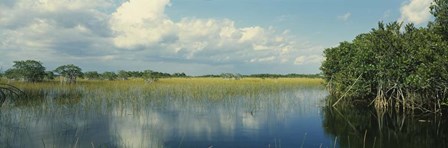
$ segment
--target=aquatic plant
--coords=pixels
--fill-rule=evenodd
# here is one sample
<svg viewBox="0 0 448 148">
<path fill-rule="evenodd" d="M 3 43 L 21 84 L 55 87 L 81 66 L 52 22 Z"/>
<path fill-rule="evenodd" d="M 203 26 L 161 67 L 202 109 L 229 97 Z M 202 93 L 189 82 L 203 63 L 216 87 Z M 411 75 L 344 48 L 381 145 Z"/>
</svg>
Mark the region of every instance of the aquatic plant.
<svg viewBox="0 0 448 148">
<path fill-rule="evenodd" d="M 192 99 L 205 98 L 225 98 L 226 96 L 243 95 L 248 95 L 258 93 L 263 93 L 278 92 L 285 89 L 292 89 L 305 86 L 319 87 L 319 85 L 323 83 L 322 79 L 304 78 L 287 78 L 273 79 L 247 78 L 242 79 L 239 81 L 230 81 L 218 78 L 164 78 L 166 79 L 161 79 L 152 85 L 145 85 L 145 79 L 132 79 L 121 81 L 86 80 L 81 80 L 75 85 L 61 85 L 56 81 L 51 81 L 39 83 L 31 83 L 13 82 L 11 83 L 26 91 L 44 91 L 48 94 L 53 94 L 57 92 L 64 93 L 70 90 L 76 90 L 83 89 L 82 94 L 94 94 L 91 96 L 98 95 L 94 93 L 103 93 L 98 96 L 109 95 L 113 98 L 117 98 L 125 96 L 136 96 L 143 94 L 150 96 L 151 99 L 160 99 L 161 96 L 172 96 L 178 98 L 192 97 Z"/>
<path fill-rule="evenodd" d="M 174 141 L 166 141 L 163 135 L 168 131 L 164 125 L 175 127 L 164 122 L 180 123 L 175 125 L 180 125 L 186 121 L 200 117 L 198 122 L 204 125 L 213 124 L 222 124 L 221 120 L 226 122 L 223 126 L 233 127 L 235 122 L 240 122 L 235 118 L 244 118 L 244 126 L 258 126 L 252 122 L 285 120 L 292 111 L 304 114 L 311 111 L 316 103 L 327 94 L 322 85 L 322 79 L 297 78 L 263 79 L 259 78 L 244 78 L 238 81 L 231 81 L 219 78 L 163 78 L 148 86 L 144 79 L 133 79 L 112 81 L 104 80 L 80 80 L 74 85 L 62 85 L 57 80 L 38 83 L 27 83 L 16 81 L 11 81 L 12 84 L 25 91 L 29 96 L 1 109 L 0 132 L 0 143 L 10 143 L 11 147 L 27 146 L 35 142 L 45 147 L 77 146 L 86 147 L 93 145 L 97 147 L 121 147 L 132 146 L 136 148 L 136 144 L 151 145 L 141 147 L 170 147 L 169 143 Z M 199 127 L 195 124 L 186 124 L 181 131 L 175 130 L 175 135 L 181 135 L 190 130 L 192 126 Z M 158 115 L 178 113 L 174 119 L 162 118 Z M 269 118 L 260 118 L 262 113 L 273 112 Z M 141 137 L 144 142 L 134 142 L 135 137 Z M 35 137 L 36 132 L 41 132 L 45 130 L 43 135 Z M 175 145 L 189 146 L 185 143 L 179 144 L 174 140 Z M 216 113 L 223 113 L 223 117 L 215 117 Z M 202 117 L 207 114 L 213 116 L 211 119 Z M 164 113 L 155 113 L 160 110 Z M 259 117 L 256 121 L 254 116 Z"/>
</svg>

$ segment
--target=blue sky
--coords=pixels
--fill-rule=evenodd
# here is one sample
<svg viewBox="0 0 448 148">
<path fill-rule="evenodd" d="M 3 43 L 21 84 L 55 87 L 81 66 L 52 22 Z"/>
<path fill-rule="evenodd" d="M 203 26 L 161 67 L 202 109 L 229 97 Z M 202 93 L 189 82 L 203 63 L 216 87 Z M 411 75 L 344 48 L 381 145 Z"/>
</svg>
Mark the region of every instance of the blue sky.
<svg viewBox="0 0 448 148">
<path fill-rule="evenodd" d="M 167 14 L 178 20 L 182 17 L 213 18 L 228 18 L 234 20 L 238 20 L 236 24 L 242 26 L 251 26 L 255 24 L 265 27 L 274 27 L 281 30 L 289 30 L 294 34 L 300 37 L 307 38 L 317 43 L 330 46 L 343 40 L 351 40 L 353 37 L 362 32 L 368 32 L 372 28 L 376 26 L 379 21 L 391 22 L 399 19 L 401 5 L 409 1 L 397 0 L 376 0 L 372 1 L 362 0 L 173 0 L 171 7 L 167 7 Z M 340 17 L 350 13 L 346 20 L 342 20 Z"/>
<path fill-rule="evenodd" d="M 247 74 L 260 73 L 319 73 L 319 66 L 323 59 L 322 52 L 325 48 L 336 46 L 339 42 L 353 39 L 356 35 L 369 31 L 377 25 L 378 21 L 391 22 L 397 20 L 407 23 L 411 22 L 423 27 L 432 19 L 428 8 L 432 0 L 377 0 L 373 1 L 361 0 L 125 0 L 1 0 L 0 6 L 0 66 L 4 71 L 12 66 L 13 61 L 30 59 L 39 60 L 50 70 L 64 64 L 74 64 L 79 66 L 85 71 L 94 71 L 143 70 L 150 69 L 169 73 L 184 72 L 191 75 L 216 74 L 227 72 Z"/>
</svg>

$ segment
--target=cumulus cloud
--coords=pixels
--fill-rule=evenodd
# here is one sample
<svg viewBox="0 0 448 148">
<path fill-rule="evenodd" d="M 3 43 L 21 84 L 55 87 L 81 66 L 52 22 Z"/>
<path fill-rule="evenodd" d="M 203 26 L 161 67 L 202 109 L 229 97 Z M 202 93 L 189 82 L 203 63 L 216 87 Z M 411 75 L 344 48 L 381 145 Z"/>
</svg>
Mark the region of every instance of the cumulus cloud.
<svg viewBox="0 0 448 148">
<path fill-rule="evenodd" d="M 417 24 L 421 24 L 427 22 L 430 18 L 431 16 L 429 7 L 430 7 L 432 0 L 410 0 L 406 3 L 400 8 L 401 16 L 399 20 L 403 22 L 409 22 Z"/>
<path fill-rule="evenodd" d="M 219 66 L 227 70 L 244 71 L 240 65 L 247 67 L 262 67 L 265 63 L 291 66 L 295 64 L 297 56 L 316 48 L 316 46 L 305 44 L 296 37 L 290 35 L 288 31 L 277 30 L 273 27 L 249 26 L 237 26 L 235 21 L 228 19 L 198 18 L 185 16 L 177 20 L 172 19 L 165 13 L 165 9 L 171 5 L 170 0 L 131 0 L 118 4 L 108 0 L 20 0 L 14 1 L 9 0 L 0 2 L 0 37 L 5 40 L 0 40 L 0 47 L 2 63 L 11 63 L 15 60 L 36 59 L 48 63 L 60 64 L 73 63 L 89 67 L 86 69 L 98 69 L 106 67 L 125 68 L 129 70 L 129 66 L 125 66 L 121 63 L 129 63 L 136 70 L 151 64 L 160 64 L 152 67 L 164 67 L 178 65 L 185 67 L 190 66 L 202 69 L 206 67 L 216 70 Z M 322 49 L 317 49 L 318 53 Z"/>
<path fill-rule="evenodd" d="M 154 44 L 158 44 L 160 41 L 169 36 L 170 32 L 174 32 L 173 27 L 174 23 L 165 16 L 164 12 L 165 6 L 169 4 L 169 0 L 131 0 L 124 3 L 113 13 L 109 22 L 112 30 L 115 33 L 114 42 L 118 47 L 128 48 L 132 48 L 136 46 L 149 46 Z"/>
<path fill-rule="evenodd" d="M 319 55 L 310 55 L 308 56 L 299 56 L 295 58 L 294 64 L 299 65 L 306 64 L 315 63 L 313 64 L 320 63 L 323 61 L 323 57 Z"/>
<path fill-rule="evenodd" d="M 351 17 L 351 14 L 352 13 L 348 12 L 343 15 L 341 15 L 337 17 L 339 20 L 346 21 Z"/>
<path fill-rule="evenodd" d="M 241 27 L 236 27 L 234 21 L 227 19 L 202 19 L 185 17 L 178 21 L 174 21 L 164 14 L 164 9 L 171 3 L 167 0 L 154 1 L 142 0 L 131 0 L 122 5 L 113 13 L 109 23 L 114 34 L 114 42 L 116 46 L 127 49 L 145 49 L 148 54 L 155 53 L 162 55 L 168 55 L 175 54 L 183 58 L 188 59 L 204 60 L 211 62 L 227 61 L 231 60 L 239 62 L 271 62 L 275 60 L 278 62 L 285 62 L 292 61 L 294 58 L 288 55 L 295 50 L 299 50 L 287 32 L 279 32 L 272 28 L 264 28 L 259 26 Z M 270 58 L 266 59 L 267 55 Z"/>
<path fill-rule="evenodd" d="M 105 1 L 96 1 L 92 2 L 88 0 L 42 0 L 38 1 L 28 0 L 19 0 L 6 9 L 0 10 L 0 21 L 1 37 L 7 39 L 1 42 L 0 50 L 4 50 L 7 54 L 15 54 L 9 58 L 33 58 L 33 55 L 42 55 L 42 57 L 37 56 L 37 58 L 47 58 L 52 56 L 75 55 L 83 55 L 91 53 L 104 54 L 101 49 L 91 50 L 107 44 L 109 31 L 107 25 L 102 21 L 107 20 L 107 15 L 97 10 L 108 3 Z"/>
</svg>

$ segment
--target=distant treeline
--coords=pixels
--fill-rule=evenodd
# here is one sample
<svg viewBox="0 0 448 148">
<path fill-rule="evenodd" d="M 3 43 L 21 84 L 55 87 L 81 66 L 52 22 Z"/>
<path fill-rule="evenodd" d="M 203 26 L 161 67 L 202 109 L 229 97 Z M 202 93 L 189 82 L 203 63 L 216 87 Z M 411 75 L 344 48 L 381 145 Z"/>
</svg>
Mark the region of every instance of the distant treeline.
<svg viewBox="0 0 448 148">
<path fill-rule="evenodd" d="M 320 74 L 298 74 L 292 73 L 290 74 L 283 74 L 285 75 L 277 74 L 255 74 L 247 75 L 244 77 L 250 77 L 267 78 L 322 78 L 322 75 Z"/>
<path fill-rule="evenodd" d="M 113 80 L 118 79 L 125 80 L 131 78 L 145 78 L 149 76 L 153 77 L 154 78 L 162 78 L 181 77 L 189 77 L 184 73 L 172 73 L 174 74 L 159 72 L 150 70 L 140 71 L 129 71 L 121 70 L 116 73 L 114 72 L 107 72 L 99 73 L 96 71 L 92 71 L 84 72 L 83 76 L 81 77 L 91 80 L 105 79 L 109 80 Z"/>
<path fill-rule="evenodd" d="M 142 78 L 149 82 L 153 82 L 158 80 L 159 78 L 182 77 L 189 77 L 184 73 L 174 73 L 172 74 L 154 71 L 153 70 L 135 71 L 129 71 L 121 70 L 117 72 L 108 71 L 100 73 L 101 72 L 93 71 L 82 72 L 81 68 L 77 66 L 72 64 L 64 65 L 60 66 L 55 69 L 51 71 L 47 71 L 40 61 L 32 60 L 27 60 L 23 61 L 14 61 L 14 64 L 12 68 L 8 69 L 4 72 L 0 71 L 0 77 L 4 77 L 11 80 L 16 80 L 28 82 L 39 82 L 47 80 L 52 80 L 58 77 L 62 77 L 61 81 L 69 83 L 76 83 L 77 78 L 81 78 L 91 80 L 118 80 L 116 79 L 125 80 L 131 78 Z"/>
<path fill-rule="evenodd" d="M 14 61 L 13 67 L 4 71 L 0 71 L 0 77 L 4 77 L 11 80 L 18 80 L 28 82 L 39 82 L 47 80 L 52 80 L 58 77 L 62 77 L 61 81 L 68 83 L 76 83 L 78 78 L 90 80 L 126 80 L 130 78 L 142 78 L 148 82 L 152 82 L 156 81 L 161 78 L 186 77 L 194 77 L 188 75 L 184 73 L 173 73 L 173 74 L 154 71 L 153 70 L 135 71 L 129 71 L 121 70 L 117 72 L 108 71 L 104 72 L 92 71 L 83 72 L 81 68 L 75 65 L 71 64 L 66 65 L 62 65 L 51 71 L 47 71 L 40 61 L 32 60 L 27 60 L 23 61 Z M 237 80 L 246 77 L 269 78 L 291 78 L 295 77 L 314 78 L 318 78 L 322 77 L 318 74 L 288 74 L 284 75 L 278 74 L 261 74 L 243 75 L 235 73 L 223 73 L 219 75 L 211 75 L 193 76 L 196 77 L 219 77 L 227 79 L 233 79 Z"/>
<path fill-rule="evenodd" d="M 223 73 L 219 75 L 208 75 L 196 76 L 199 77 L 220 77 L 224 78 L 228 77 L 232 77 L 251 78 L 322 78 L 324 77 L 320 74 L 297 74 L 293 73 L 289 74 L 255 74 L 243 75 L 236 73 L 237 74 L 231 73 Z"/>
</svg>

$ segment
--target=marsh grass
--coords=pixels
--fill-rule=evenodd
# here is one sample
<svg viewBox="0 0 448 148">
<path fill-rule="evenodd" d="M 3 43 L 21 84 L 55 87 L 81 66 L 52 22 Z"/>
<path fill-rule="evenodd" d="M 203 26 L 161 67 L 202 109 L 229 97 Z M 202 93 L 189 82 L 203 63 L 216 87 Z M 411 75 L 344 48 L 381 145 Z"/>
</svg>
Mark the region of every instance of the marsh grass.
<svg viewBox="0 0 448 148">
<path fill-rule="evenodd" d="M 280 106 L 289 104 L 279 99 L 285 97 L 285 92 L 295 91 L 305 88 L 314 87 L 322 89 L 322 79 L 302 78 L 290 78 L 270 79 L 246 78 L 239 80 L 227 80 L 219 78 L 173 78 L 169 79 L 160 79 L 157 83 L 148 84 L 142 79 L 137 79 L 110 81 L 99 81 L 85 80 L 71 85 L 65 84 L 61 84 L 57 81 L 53 81 L 38 83 L 9 82 L 9 84 L 16 86 L 25 92 L 28 96 L 16 100 L 0 108 L 4 114 L 18 110 L 31 118 L 50 115 L 53 117 L 68 117 L 72 116 L 89 117 L 107 115 L 113 113 L 125 115 L 126 114 L 144 114 L 150 108 L 157 109 L 155 108 L 163 109 L 168 107 L 184 109 L 190 111 L 194 110 L 200 112 L 218 104 L 223 104 L 229 108 L 235 108 L 235 104 L 242 104 L 247 108 L 247 112 L 253 112 L 257 110 L 271 106 Z M 278 110 L 278 107 L 270 107 Z M 261 103 L 262 102 L 269 102 L 269 104 Z"/>
<path fill-rule="evenodd" d="M 61 84 L 56 81 L 37 83 L 33 83 L 11 82 L 11 84 L 23 90 L 28 95 L 17 102 L 17 105 L 24 105 L 41 104 L 47 99 L 52 99 L 61 104 L 76 103 L 83 101 L 99 101 L 98 98 L 104 99 L 108 101 L 124 103 L 131 103 L 135 101 L 148 100 L 157 102 L 163 99 L 172 99 L 195 100 L 200 99 L 210 101 L 218 101 L 223 100 L 237 96 L 242 96 L 248 98 L 255 98 L 260 95 L 269 95 L 273 93 L 277 93 L 289 89 L 296 89 L 302 87 L 319 87 L 323 81 L 321 79 L 303 78 L 290 78 L 270 79 L 248 78 L 237 80 L 229 80 L 217 78 L 171 78 L 169 79 L 162 79 L 156 83 L 148 84 L 142 79 L 121 80 L 113 81 L 93 81 L 89 80 L 81 81 L 73 85 Z"/>
<path fill-rule="evenodd" d="M 65 84 L 61 84 L 57 81 L 53 81 L 38 83 L 9 82 L 9 84 L 16 86 L 25 92 L 27 96 L 13 101 L 0 109 L 7 110 L 14 108 L 25 108 L 36 115 L 50 113 L 55 115 L 72 114 L 83 114 L 90 117 L 92 113 L 97 114 L 108 114 L 118 107 L 122 110 L 131 109 L 133 114 L 138 114 L 145 111 L 146 108 L 165 108 L 169 106 L 177 108 L 183 108 L 190 103 L 190 109 L 199 109 L 214 106 L 212 104 L 223 103 L 230 107 L 236 104 L 243 104 L 248 108 L 248 112 L 252 112 L 270 105 L 275 105 L 280 106 L 285 104 L 280 98 L 286 97 L 284 93 L 312 87 L 323 89 L 321 83 L 324 82 L 320 79 L 306 78 L 290 78 L 270 79 L 246 78 L 239 80 L 229 80 L 218 78 L 172 78 L 168 79 L 162 79 L 156 83 L 148 84 L 142 79 L 137 79 L 110 81 L 97 81 L 85 80 L 71 85 Z M 269 102 L 272 104 L 261 104 L 260 101 Z"/>
<path fill-rule="evenodd" d="M 75 137 L 69 140 L 74 145 L 78 137 L 76 129 L 84 129 L 83 121 L 104 120 L 99 122 L 111 122 L 106 117 L 111 117 L 121 122 L 121 118 L 136 118 L 142 122 L 149 122 L 136 124 L 137 127 L 154 122 L 149 119 L 138 119 L 144 117 L 151 117 L 153 110 L 175 111 L 179 113 L 186 112 L 191 114 L 181 118 L 198 118 L 194 115 L 200 115 L 215 109 L 233 112 L 242 112 L 236 108 L 241 107 L 248 115 L 257 114 L 257 110 L 268 109 L 275 111 L 278 118 L 282 118 L 286 112 L 290 111 L 292 106 L 302 103 L 297 99 L 287 102 L 291 99 L 281 99 L 290 97 L 310 98 L 306 96 L 287 96 L 303 94 L 292 94 L 288 92 L 303 91 L 311 91 L 303 88 L 314 87 L 323 91 L 322 80 L 307 78 L 291 78 L 269 79 L 247 78 L 239 80 L 229 80 L 218 78 L 171 78 L 169 79 L 161 79 L 154 83 L 148 84 L 142 79 L 136 79 L 109 81 L 102 81 L 82 80 L 75 84 L 62 84 L 57 81 L 53 81 L 38 83 L 9 82 L 9 84 L 16 86 L 28 94 L 27 97 L 21 98 L 0 108 L 1 123 L 0 134 L 0 143 L 9 143 L 14 147 L 26 143 L 28 139 L 17 139 L 17 137 L 31 137 L 19 131 L 32 131 L 40 129 L 52 129 L 50 132 L 52 136 L 45 139 L 54 139 L 54 141 L 45 140 L 46 146 L 59 145 L 56 141 L 67 141 L 67 139 L 59 139 L 63 137 Z M 85 139 L 80 139 L 78 144 L 83 146 L 95 144 L 95 146 L 117 146 L 132 143 L 128 138 L 121 138 L 116 136 L 116 143 L 102 143 L 98 141 L 89 141 Z M 153 127 L 149 128 L 159 135 L 164 133 Z M 314 95 L 322 92 L 318 91 L 308 95 Z M 32 129 L 39 125 L 49 127 L 40 127 Z M 115 135 L 119 135 L 120 131 L 116 131 Z M 163 145 L 163 143 L 155 143 L 155 145 Z M 232 115 L 237 113 L 228 113 Z"/>
</svg>

